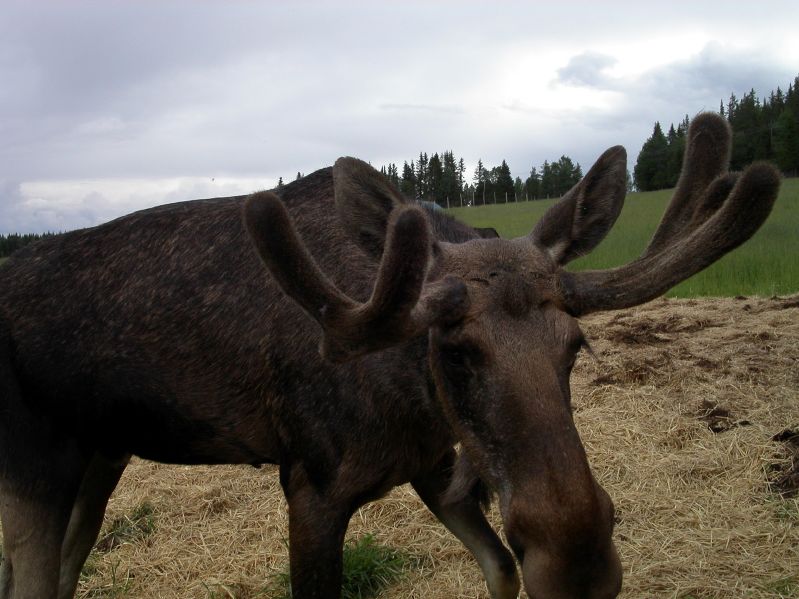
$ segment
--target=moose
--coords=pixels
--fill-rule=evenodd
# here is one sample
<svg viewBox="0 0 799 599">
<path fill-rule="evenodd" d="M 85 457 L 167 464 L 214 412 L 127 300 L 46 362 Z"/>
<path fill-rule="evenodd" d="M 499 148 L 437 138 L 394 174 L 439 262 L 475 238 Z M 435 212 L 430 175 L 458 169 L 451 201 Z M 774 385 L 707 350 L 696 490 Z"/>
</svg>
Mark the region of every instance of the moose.
<svg viewBox="0 0 799 599">
<path fill-rule="evenodd" d="M 577 355 L 587 343 L 576 318 L 592 312 L 632 307 L 657 297 L 747 240 L 767 218 L 779 190 L 780 174 L 766 163 L 755 163 L 739 174 L 727 172 L 732 135 L 723 117 L 700 113 L 690 126 L 681 177 L 659 227 L 640 258 L 608 270 L 574 272 L 563 267 L 601 242 L 619 215 L 626 190 L 626 152 L 620 145 L 604 152 L 582 180 L 544 215 L 527 236 L 510 240 L 484 235 L 444 214 L 408 201 L 368 164 L 349 157 L 276 191 L 171 204 L 138 212 L 96 227 L 65 233 L 21 249 L 0 267 L 0 504 L 4 560 L 0 569 L 0 599 L 73 598 L 81 569 L 98 534 L 108 500 L 131 456 L 183 464 L 277 464 L 288 507 L 291 586 L 295 598 L 339 597 L 344 534 L 354 510 L 408 481 L 428 508 L 474 555 L 494 599 L 516 598 L 522 582 L 529 597 L 548 599 L 608 599 L 619 594 L 623 571 L 613 542 L 614 504 L 592 474 L 572 417 L 569 377 Z M 485 498 L 497 497 L 508 549 L 483 514 Z"/>
</svg>

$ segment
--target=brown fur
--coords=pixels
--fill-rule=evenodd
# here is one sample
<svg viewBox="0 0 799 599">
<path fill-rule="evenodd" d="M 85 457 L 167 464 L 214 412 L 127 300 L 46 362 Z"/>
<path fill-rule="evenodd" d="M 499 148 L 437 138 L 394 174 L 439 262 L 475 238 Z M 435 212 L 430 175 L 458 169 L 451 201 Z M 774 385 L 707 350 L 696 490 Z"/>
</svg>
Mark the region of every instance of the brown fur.
<svg viewBox="0 0 799 599">
<path fill-rule="evenodd" d="M 510 241 L 483 237 L 462 223 L 412 207 L 368 164 L 349 158 L 285 187 L 280 193 L 182 203 L 141 212 L 92 229 L 57 236 L 17 253 L 0 267 L 0 497 L 5 562 L 0 567 L 0 599 L 71 598 L 110 493 L 130 454 L 171 463 L 277 463 L 288 505 L 292 592 L 299 599 L 339 595 L 342 541 L 353 510 L 409 480 L 430 509 L 476 556 L 493 598 L 515 598 L 520 585 L 513 559 L 480 512 L 478 490 L 484 483 L 497 494 L 506 532 L 530 597 L 608 599 L 618 595 L 622 573 L 612 539 L 613 504 L 592 475 L 571 415 L 569 377 L 575 356 L 586 343 L 573 314 L 642 302 L 742 242 L 767 215 L 778 185 L 769 166 L 755 165 L 736 180 L 716 170 L 723 152 L 702 140 L 725 129 L 708 115 L 689 134 L 691 163 L 681 181 L 672 215 L 693 230 L 660 228 L 651 255 L 611 272 L 567 274 L 562 265 L 597 245 L 615 220 L 624 197 L 624 150 L 611 148 L 528 236 Z M 456 441 L 463 452 L 453 480 Z"/>
</svg>

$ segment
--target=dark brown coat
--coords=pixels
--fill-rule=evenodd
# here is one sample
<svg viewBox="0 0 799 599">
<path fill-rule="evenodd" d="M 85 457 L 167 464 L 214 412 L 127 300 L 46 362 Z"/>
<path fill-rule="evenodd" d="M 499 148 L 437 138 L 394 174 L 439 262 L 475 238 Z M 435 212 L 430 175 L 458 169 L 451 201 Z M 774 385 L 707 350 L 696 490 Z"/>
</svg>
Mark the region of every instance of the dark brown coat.
<svg viewBox="0 0 799 599">
<path fill-rule="evenodd" d="M 515 561 L 483 517 L 478 503 L 484 483 L 498 496 L 507 538 L 520 564 L 527 594 L 547 599 L 612 598 L 620 591 L 621 567 L 612 541 L 613 505 L 592 475 L 570 413 L 569 373 L 585 341 L 575 317 L 587 312 L 633 305 L 655 297 L 745 240 L 761 225 L 777 194 L 778 178 L 771 167 L 756 164 L 741 176 L 726 174 L 730 135 L 726 122 L 713 115 L 700 115 L 690 129 L 683 176 L 668 214 L 643 257 L 611 272 L 569 273 L 562 266 L 599 243 L 616 220 L 625 194 L 625 150 L 612 147 L 527 237 L 506 241 L 407 203 L 372 167 L 348 158 L 272 193 L 173 204 L 139 212 L 95 228 L 60 235 L 20 251 L 0 267 L 0 502 L 5 560 L 0 570 L 0 599 L 70 598 L 102 520 L 106 503 L 131 454 L 163 462 L 277 464 L 289 507 L 292 588 L 295 598 L 339 596 L 342 538 L 353 510 L 409 480 L 430 509 L 475 554 L 493 598 L 515 598 L 520 588 Z M 456 465 L 455 443 L 463 448 Z"/>
</svg>

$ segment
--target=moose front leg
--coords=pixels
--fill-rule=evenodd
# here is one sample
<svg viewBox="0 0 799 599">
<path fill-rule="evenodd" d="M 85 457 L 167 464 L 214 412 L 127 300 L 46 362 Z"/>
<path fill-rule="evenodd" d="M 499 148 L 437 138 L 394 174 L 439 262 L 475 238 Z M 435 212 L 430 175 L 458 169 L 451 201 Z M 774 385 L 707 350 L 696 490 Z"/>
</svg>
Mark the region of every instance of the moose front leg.
<svg viewBox="0 0 799 599">
<path fill-rule="evenodd" d="M 327 494 L 319 493 L 308 480 L 301 466 L 295 466 L 288 475 L 281 468 L 281 479 L 288 504 L 289 518 L 289 548 L 292 595 L 293 599 L 337 599 L 341 593 L 343 541 L 352 511 L 350 507 L 342 505 Z"/>
<path fill-rule="evenodd" d="M 15 487 L 0 488 L 0 513 L 2 513 L 5 561 L 0 576 L 0 596 L 4 599 L 38 599 L 56 597 L 60 570 L 60 552 L 81 473 L 82 466 L 79 462 L 53 457 L 53 462 L 58 462 L 49 473 L 40 468 L 30 468 L 38 480 L 29 480 Z"/>
<path fill-rule="evenodd" d="M 9 599 L 11 595 L 11 577 L 12 573 L 11 568 L 11 563 L 8 558 L 4 558 L 0 565 L 0 599 Z"/>
<path fill-rule="evenodd" d="M 485 577 L 489 592 L 493 599 L 514 599 L 518 596 L 520 585 L 515 562 L 510 552 L 502 543 L 487 521 L 476 498 L 468 495 L 451 503 L 444 503 L 441 498 L 448 488 L 456 455 L 455 450 L 450 450 L 432 471 L 411 481 L 413 487 L 421 499 L 436 517 L 458 538 L 475 557 Z"/>
<path fill-rule="evenodd" d="M 117 460 L 112 460 L 95 453 L 84 476 L 72 511 L 64 541 L 61 550 L 61 566 L 58 599 L 70 599 L 74 596 L 82 568 L 94 544 L 102 524 L 105 511 L 109 499 L 128 463 L 129 455 Z"/>
</svg>

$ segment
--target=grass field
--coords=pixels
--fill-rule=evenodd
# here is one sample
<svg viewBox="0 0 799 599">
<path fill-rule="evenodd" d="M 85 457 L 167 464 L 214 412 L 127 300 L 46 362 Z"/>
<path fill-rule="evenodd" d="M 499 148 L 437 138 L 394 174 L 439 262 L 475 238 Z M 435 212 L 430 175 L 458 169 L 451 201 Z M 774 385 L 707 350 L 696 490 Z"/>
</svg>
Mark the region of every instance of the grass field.
<svg viewBox="0 0 799 599">
<path fill-rule="evenodd" d="M 799 292 L 799 179 L 785 179 L 782 185 L 779 197 L 772 213 L 767 221 L 751 240 L 707 269 L 672 289 L 666 296 L 679 297 L 754 295 L 769 296 Z M 606 239 L 591 254 L 576 261 L 568 267 L 572 270 L 599 269 L 621 265 L 635 258 L 646 246 L 660 219 L 671 196 L 672 190 L 629 194 L 617 223 Z M 455 217 L 474 226 L 493 226 L 505 239 L 527 234 L 545 211 L 556 200 L 541 200 L 528 202 L 457 208 L 448 211 Z"/>
</svg>

